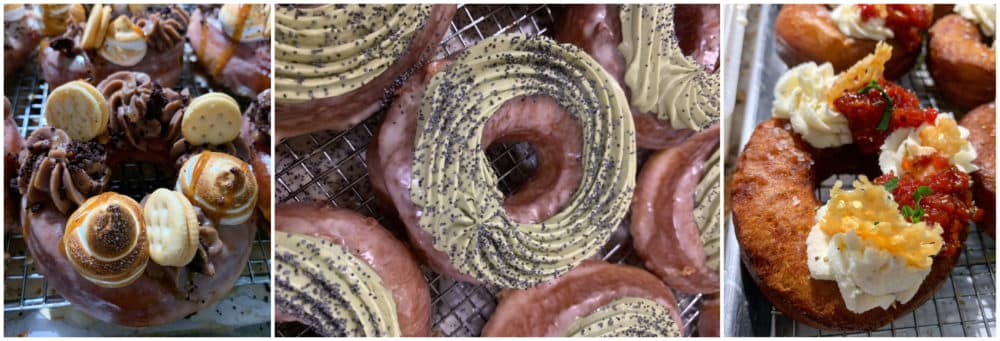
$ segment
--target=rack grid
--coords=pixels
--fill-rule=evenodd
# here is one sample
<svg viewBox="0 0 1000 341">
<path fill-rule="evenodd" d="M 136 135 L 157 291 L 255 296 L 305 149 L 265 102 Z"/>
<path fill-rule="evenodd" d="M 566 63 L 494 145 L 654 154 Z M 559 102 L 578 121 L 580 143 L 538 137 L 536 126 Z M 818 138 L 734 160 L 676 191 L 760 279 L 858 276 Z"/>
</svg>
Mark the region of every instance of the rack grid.
<svg viewBox="0 0 1000 341">
<path fill-rule="evenodd" d="M 384 115 L 383 110 L 348 131 L 323 131 L 288 139 L 276 146 L 276 182 L 275 191 L 278 202 L 327 202 L 374 218 L 402 238 L 404 235 L 399 226 L 379 205 L 368 179 L 365 152 Z M 531 35 L 547 35 L 555 20 L 552 7 L 548 5 L 460 5 L 437 53 L 438 58 L 450 55 L 494 35 L 509 33 L 521 33 Z M 431 290 L 432 308 L 432 333 L 436 336 L 478 336 L 496 306 L 496 288 L 453 281 L 424 268 L 424 274 Z M 537 165 L 537 161 L 530 147 L 526 143 L 495 144 L 485 151 L 498 177 L 500 190 L 506 195 L 525 182 Z M 626 221 L 614 234 L 611 241 L 600 251 L 604 259 L 611 262 L 639 265 L 640 261 L 632 250 Z M 675 292 L 681 310 L 685 336 L 694 333 L 702 299 L 702 295 L 691 295 Z M 308 327 L 295 323 L 279 323 L 276 329 L 277 336 L 295 336 L 316 335 Z M 648 153 L 640 153 L 640 160 L 644 160 Z"/>
</svg>

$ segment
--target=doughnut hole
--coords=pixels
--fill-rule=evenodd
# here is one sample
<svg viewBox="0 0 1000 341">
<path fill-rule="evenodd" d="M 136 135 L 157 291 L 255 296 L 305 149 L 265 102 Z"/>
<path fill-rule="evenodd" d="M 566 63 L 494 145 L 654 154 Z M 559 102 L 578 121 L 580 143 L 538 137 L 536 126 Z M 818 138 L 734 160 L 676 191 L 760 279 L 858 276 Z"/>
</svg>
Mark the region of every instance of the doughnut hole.
<svg viewBox="0 0 1000 341">
<path fill-rule="evenodd" d="M 581 126 L 556 100 L 548 96 L 523 96 L 513 98 L 502 105 L 490 118 L 484 127 L 481 141 L 500 181 L 500 190 L 505 194 L 504 207 L 508 215 L 517 223 L 538 223 L 558 213 L 567 203 L 579 186 L 582 170 L 580 155 L 583 146 Z M 522 171 L 523 176 L 510 175 Z"/>
<path fill-rule="evenodd" d="M 864 155 L 853 145 L 848 146 L 821 150 L 818 154 L 816 173 L 814 179 L 814 194 L 820 205 L 824 205 L 829 200 L 831 190 L 837 180 L 841 181 L 843 190 L 853 189 L 853 182 L 861 175 L 866 175 L 871 182 L 881 175 L 876 155 Z M 851 160 L 845 163 L 844 160 Z"/>
<path fill-rule="evenodd" d="M 690 4 L 688 5 L 674 5 L 674 20 L 675 32 L 680 47 L 684 55 L 692 58 L 708 72 L 714 72 L 718 67 L 720 59 L 720 5 L 698 5 Z"/>
</svg>

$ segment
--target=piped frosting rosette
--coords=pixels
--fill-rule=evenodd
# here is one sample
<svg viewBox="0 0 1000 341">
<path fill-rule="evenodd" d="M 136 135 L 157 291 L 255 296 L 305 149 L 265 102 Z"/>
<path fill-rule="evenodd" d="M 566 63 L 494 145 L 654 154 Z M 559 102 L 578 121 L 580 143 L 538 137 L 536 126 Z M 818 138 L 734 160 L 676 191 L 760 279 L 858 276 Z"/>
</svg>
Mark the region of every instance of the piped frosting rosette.
<svg viewBox="0 0 1000 341">
<path fill-rule="evenodd" d="M 619 225 L 627 211 L 634 187 L 636 170 L 634 126 L 626 98 L 611 76 L 586 53 L 571 45 L 560 45 L 549 39 L 519 35 L 500 35 L 484 40 L 460 54 L 445 70 L 435 75 L 428 84 L 419 109 L 410 197 L 419 210 L 419 228 L 433 236 L 434 248 L 448 254 L 455 268 L 483 282 L 504 287 L 525 288 L 558 276 L 595 254 Z M 486 122 L 501 105 L 517 96 L 551 96 L 581 125 L 583 136 L 582 168 L 585 173 L 577 190 L 558 213 L 539 223 L 517 223 L 502 208 L 504 198 L 480 140 Z"/>
</svg>

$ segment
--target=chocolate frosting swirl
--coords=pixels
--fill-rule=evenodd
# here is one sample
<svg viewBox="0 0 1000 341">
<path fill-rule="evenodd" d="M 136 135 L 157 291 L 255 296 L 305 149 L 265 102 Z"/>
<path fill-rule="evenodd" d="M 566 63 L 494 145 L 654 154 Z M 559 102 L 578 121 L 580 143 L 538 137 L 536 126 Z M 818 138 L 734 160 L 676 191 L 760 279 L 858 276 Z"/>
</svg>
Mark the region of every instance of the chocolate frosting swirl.
<svg viewBox="0 0 1000 341">
<path fill-rule="evenodd" d="M 28 199 L 28 208 L 34 210 L 49 199 L 61 213 L 69 213 L 70 209 L 83 203 L 87 198 L 105 191 L 110 177 L 110 170 L 106 162 L 107 153 L 103 145 L 96 142 L 73 142 L 64 131 L 51 127 L 44 127 L 35 131 L 29 136 L 26 145 L 20 156 L 21 166 L 16 180 L 19 192 Z"/>
<path fill-rule="evenodd" d="M 137 26 L 141 28 L 147 39 L 147 45 L 154 51 L 164 51 L 184 42 L 187 27 L 190 19 L 188 14 L 184 9 L 177 5 L 172 5 L 165 7 L 160 7 L 152 6 L 147 8 L 146 12 L 136 14 L 132 20 Z"/>
<path fill-rule="evenodd" d="M 98 85 L 98 89 L 108 101 L 111 117 L 108 128 L 112 143 L 117 147 L 122 148 L 128 146 L 145 152 L 147 145 L 146 138 L 162 138 L 169 142 L 180 137 L 180 123 L 183 116 L 183 110 L 190 101 L 186 89 L 179 93 L 154 83 L 146 73 L 122 71 L 112 74 Z"/>
</svg>

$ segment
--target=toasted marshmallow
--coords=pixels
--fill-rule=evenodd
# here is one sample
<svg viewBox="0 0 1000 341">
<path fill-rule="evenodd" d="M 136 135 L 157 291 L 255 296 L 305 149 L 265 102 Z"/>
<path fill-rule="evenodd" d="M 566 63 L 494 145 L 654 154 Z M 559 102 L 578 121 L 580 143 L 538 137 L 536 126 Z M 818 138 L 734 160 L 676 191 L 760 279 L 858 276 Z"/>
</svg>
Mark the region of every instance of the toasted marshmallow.
<svg viewBox="0 0 1000 341">
<path fill-rule="evenodd" d="M 219 225 L 239 225 L 250 219 L 256 205 L 258 190 L 256 179 L 247 163 L 229 154 L 208 151 L 204 151 L 188 159 L 182 167 L 176 183 L 176 190 L 182 193 L 195 205 L 199 207 L 212 219 Z"/>
<path fill-rule="evenodd" d="M 219 13 L 219 19 L 222 29 L 228 36 L 237 41 L 246 42 L 250 42 L 270 39 L 270 7 L 266 5 L 256 4 L 257 5 L 239 4 L 227 4 L 222 6 Z M 243 7 L 247 7 L 247 13 L 243 24 L 242 31 L 237 38 L 234 32 L 239 25 L 241 17 L 240 12 Z"/>
<path fill-rule="evenodd" d="M 139 63 L 144 57 L 147 51 L 147 47 L 144 34 L 141 29 L 134 25 L 128 17 L 124 16 L 120 16 L 111 23 L 110 27 L 106 33 L 105 40 L 99 52 L 101 56 L 115 64 L 123 66 L 133 66 Z"/>
<path fill-rule="evenodd" d="M 142 210 L 138 203 L 130 197 L 112 192 L 105 192 L 86 201 L 70 216 L 62 242 L 66 256 L 75 270 L 83 277 L 99 286 L 111 288 L 123 287 L 132 283 L 143 274 L 149 259 L 149 250 Z"/>
</svg>

